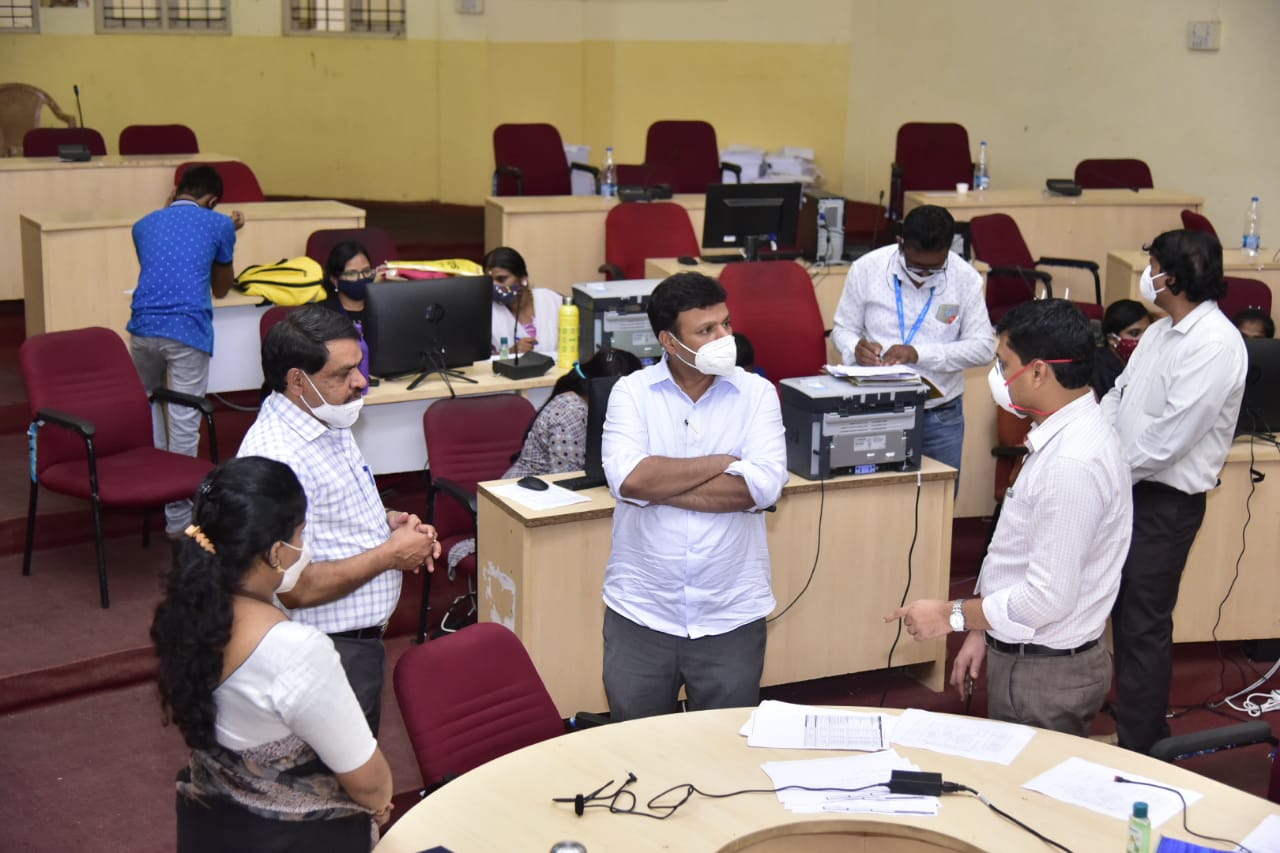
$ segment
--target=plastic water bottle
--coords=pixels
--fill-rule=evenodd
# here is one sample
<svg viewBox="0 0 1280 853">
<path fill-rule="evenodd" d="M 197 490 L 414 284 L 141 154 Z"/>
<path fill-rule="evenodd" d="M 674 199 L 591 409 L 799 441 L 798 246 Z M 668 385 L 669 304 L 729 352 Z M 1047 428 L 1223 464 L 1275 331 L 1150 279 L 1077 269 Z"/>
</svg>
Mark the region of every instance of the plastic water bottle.
<svg viewBox="0 0 1280 853">
<path fill-rule="evenodd" d="M 1242 247 L 1246 255 L 1250 257 L 1256 256 L 1260 247 L 1260 222 L 1258 208 L 1259 197 L 1251 197 L 1251 204 L 1245 216 L 1242 241 Z"/>
<path fill-rule="evenodd" d="M 617 193 L 617 172 L 613 157 L 613 147 L 607 147 L 604 164 L 601 175 L 601 195 L 605 197 L 616 197 Z"/>
<path fill-rule="evenodd" d="M 974 190 L 980 192 L 989 189 L 990 183 L 987 154 L 987 143 L 985 140 L 980 142 L 980 147 L 978 161 L 975 170 L 973 186 Z"/>
<path fill-rule="evenodd" d="M 1126 853 L 1151 853 L 1151 825 L 1148 815 L 1148 806 L 1146 802 L 1138 801 L 1133 804 L 1132 814 L 1128 823 L 1128 838 L 1126 846 Z"/>
<path fill-rule="evenodd" d="M 500 337 L 500 344 L 498 354 L 499 358 L 508 358 L 510 355 L 509 341 L 507 337 Z"/>
<path fill-rule="evenodd" d="M 566 370 L 571 369 L 579 359 L 579 325 L 580 315 L 579 308 L 572 303 L 572 298 L 566 296 L 559 311 L 558 328 L 557 367 Z"/>
</svg>

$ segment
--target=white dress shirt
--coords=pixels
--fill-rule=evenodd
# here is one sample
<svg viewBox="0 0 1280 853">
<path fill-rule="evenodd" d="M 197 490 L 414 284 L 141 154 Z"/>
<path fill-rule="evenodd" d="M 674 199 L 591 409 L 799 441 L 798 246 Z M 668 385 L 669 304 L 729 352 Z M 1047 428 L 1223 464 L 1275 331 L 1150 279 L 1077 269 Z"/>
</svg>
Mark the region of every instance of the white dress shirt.
<svg viewBox="0 0 1280 853">
<path fill-rule="evenodd" d="M 616 499 L 612 546 L 603 588 L 604 603 L 627 619 L 665 634 L 693 638 L 726 633 L 767 615 L 774 607 L 764 514 L 757 512 L 699 512 L 623 498 L 618 489 L 639 463 L 649 456 L 692 458 L 726 453 L 738 458 L 725 472 L 744 478 L 756 510 L 775 504 L 788 478 L 784 435 L 777 393 L 770 382 L 738 368 L 731 376 L 717 378 L 695 404 L 676 383 L 665 360 L 619 380 L 611 392 L 603 438 L 603 464 L 612 494 Z"/>
<path fill-rule="evenodd" d="M 307 500 L 305 539 L 311 546 L 316 562 L 344 559 L 366 552 L 386 542 L 391 533 L 373 475 L 348 429 L 331 429 L 275 391 L 262 403 L 258 416 L 241 443 L 237 456 L 260 455 L 288 464 L 302 484 Z M 399 599 L 402 582 L 401 572 L 390 568 L 344 597 L 328 603 L 291 611 L 291 618 L 329 634 L 383 625 L 388 621 Z"/>
<path fill-rule="evenodd" d="M 966 368 L 989 364 L 995 355 L 995 338 L 986 306 L 982 276 L 956 253 L 948 252 L 945 271 L 929 278 L 923 287 L 916 287 L 901 267 L 899 247 L 891 244 L 864 255 L 851 265 L 834 318 L 832 340 L 846 364 L 855 364 L 854 352 L 860 337 L 880 344 L 883 349 L 908 342 L 918 353 L 917 369 L 943 392 L 940 398 L 927 401 L 926 408 L 933 408 L 955 399 L 963 392 L 963 373 Z M 900 283 L 902 299 L 902 322 L 900 326 L 896 292 Z M 922 320 L 913 338 L 911 332 L 918 319 Z"/>
<path fill-rule="evenodd" d="M 1013 487 L 1009 488 L 976 586 L 992 637 L 1008 643 L 1033 643 L 1060 649 L 1073 648 L 1100 637 L 1115 600 L 1132 533 L 1132 499 L 1128 470 L 1118 437 L 1089 392 L 1031 428 L 1026 441 L 1029 452 Z"/>
<path fill-rule="evenodd" d="M 1119 434 L 1134 483 L 1148 479 L 1190 494 L 1200 494 L 1215 487 L 1231 443 L 1242 400 L 1247 367 L 1247 353 L 1241 335 L 1212 299 L 1199 304 L 1175 326 L 1170 317 L 1161 318 L 1147 329 L 1112 390 L 1102 399 L 1102 409 Z"/>
<path fill-rule="evenodd" d="M 559 311 L 564 297 L 555 291 L 544 288 L 532 288 L 534 312 L 533 323 L 536 328 L 536 344 L 533 351 L 553 357 L 557 356 L 559 320 Z M 528 337 L 527 326 L 518 323 L 514 314 L 507 306 L 495 301 L 492 306 L 491 333 L 491 347 L 495 353 L 500 351 L 500 338 L 507 337 L 513 354 L 518 340 Z"/>
</svg>

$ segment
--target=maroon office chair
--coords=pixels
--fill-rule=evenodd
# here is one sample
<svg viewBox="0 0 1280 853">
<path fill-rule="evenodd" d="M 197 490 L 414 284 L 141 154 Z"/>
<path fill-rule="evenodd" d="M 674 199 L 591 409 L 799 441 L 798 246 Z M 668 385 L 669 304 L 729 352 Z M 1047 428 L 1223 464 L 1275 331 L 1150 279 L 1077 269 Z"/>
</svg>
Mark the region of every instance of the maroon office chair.
<svg viewBox="0 0 1280 853">
<path fill-rule="evenodd" d="M 1272 294 L 1268 285 L 1263 281 L 1247 278 L 1224 276 L 1223 280 L 1227 287 L 1227 294 L 1217 302 L 1219 307 L 1228 318 L 1233 320 L 1238 313 L 1248 308 L 1257 308 L 1270 315 L 1272 308 Z"/>
<path fill-rule="evenodd" d="M 599 188 L 599 170 L 587 164 L 567 162 L 561 135 L 553 125 L 544 123 L 527 124 L 502 124 L 495 128 L 493 135 L 495 166 L 492 181 L 492 194 L 496 196 L 525 195 L 536 196 L 572 194 L 571 175 L 574 170 L 592 174 L 598 194 Z"/>
<path fill-rule="evenodd" d="M 367 250 L 369 259 L 375 267 L 385 262 L 399 259 L 399 251 L 394 241 L 384 230 L 376 227 L 367 227 L 358 229 L 323 229 L 311 233 L 306 243 L 305 254 L 324 267 L 333 248 L 341 242 L 354 241 L 361 244 Z"/>
<path fill-rule="evenodd" d="M 199 483 L 217 461 L 217 443 L 211 405 L 205 399 L 164 389 L 157 389 L 150 400 L 189 406 L 202 410 L 208 427 L 211 462 L 154 448 L 151 406 L 125 344 L 117 333 L 101 326 L 35 335 L 26 339 L 18 350 L 33 428 L 38 430 L 34 474 L 30 489 L 22 574 L 30 575 L 39 487 L 90 501 L 97 554 L 101 607 L 110 607 L 101 514 L 102 507 L 149 511 L 172 501 L 192 497 Z M 143 524 L 143 543 L 149 544 L 149 525 Z"/>
<path fill-rule="evenodd" d="M 250 166 L 238 161 L 218 161 L 206 162 L 190 161 L 180 164 L 175 171 L 174 182 L 176 186 L 187 169 L 194 166 L 205 165 L 214 167 L 221 177 L 223 184 L 223 194 L 218 202 L 226 204 L 264 202 L 266 198 Z"/>
<path fill-rule="evenodd" d="M 1218 237 L 1217 233 L 1210 221 L 1203 215 L 1189 209 L 1183 209 L 1181 212 L 1181 221 L 1185 229 L 1197 231 L 1208 234 L 1216 238 Z"/>
<path fill-rule="evenodd" d="M 395 692 L 427 793 L 477 766 L 516 750 L 564 734 L 565 728 L 557 708 L 518 636 L 498 623 L 478 623 L 418 646 L 410 647 L 397 662 L 393 677 Z"/>
<path fill-rule="evenodd" d="M 164 124 L 160 125 L 130 125 L 124 128 L 119 135 L 118 148 L 119 154 L 127 156 L 141 155 L 192 154 L 199 152 L 198 140 L 193 130 L 186 125 L 178 124 Z"/>
<path fill-rule="evenodd" d="M 29 131 L 23 136 L 23 153 L 25 157 L 55 157 L 59 154 L 58 147 L 64 145 L 85 145 L 92 156 L 104 156 L 107 152 L 105 141 L 99 131 L 90 128 L 68 127 L 66 128 L 36 128 Z"/>
<path fill-rule="evenodd" d="M 1101 321 L 1103 313 L 1099 268 L 1094 261 L 1048 257 L 1034 260 L 1015 221 L 1006 214 L 990 214 L 970 219 L 970 233 L 975 259 L 986 263 L 990 268 L 987 276 L 986 299 L 991 321 L 996 324 L 1014 305 L 1034 298 L 1036 282 L 1043 284 L 1047 295 L 1052 297 L 1052 276 L 1038 267 L 1052 266 L 1088 270 L 1093 276 L 1095 287 L 1095 303 L 1075 303 L 1087 317 Z"/>
<path fill-rule="evenodd" d="M 451 551 L 466 540 L 475 539 L 477 514 L 476 483 L 500 478 L 511 465 L 512 459 L 522 448 L 525 435 L 535 415 L 535 409 L 527 399 L 512 393 L 438 400 L 427 408 L 423 416 L 423 428 L 428 457 L 427 484 L 427 520 L 436 527 L 442 552 L 436 571 L 447 568 Z M 468 579 L 468 593 L 455 599 L 450 611 L 463 601 L 470 601 L 467 618 L 475 613 L 475 594 L 476 558 L 474 552 L 458 561 L 455 571 Z M 418 642 L 425 637 L 430 579 L 428 575 L 422 584 L 421 604 L 418 616 Z M 441 629 L 447 631 L 450 612 L 441 618 Z M 400 598 L 412 600 L 408 586 Z M 407 584 L 417 576 L 406 575 Z"/>
<path fill-rule="evenodd" d="M 1154 187 L 1152 175 L 1149 167 L 1143 160 L 1131 158 L 1082 159 L 1077 165 L 1074 172 L 1074 180 L 1082 189 L 1149 189 Z"/>
<path fill-rule="evenodd" d="M 912 122 L 901 125 L 897 133 L 894 159 L 891 169 L 889 217 L 899 222 L 904 214 L 904 193 L 914 191 L 954 190 L 956 183 L 968 183 L 972 181 L 974 168 L 966 129 L 961 125 L 954 123 L 934 123 Z"/>
<path fill-rule="evenodd" d="M 731 263 L 725 267 L 720 277 L 734 330 L 743 334 L 750 340 L 755 351 L 756 363 L 770 380 L 776 382 L 786 378 L 817 375 L 826 361 L 824 323 L 811 279 L 800 264 L 788 260 Z"/>
<path fill-rule="evenodd" d="M 698 240 L 686 209 L 672 202 L 631 202 L 618 204 L 608 212 L 605 223 L 605 264 L 598 269 L 612 280 L 645 278 L 645 261 L 650 258 L 697 256 L 699 252 Z"/>
<path fill-rule="evenodd" d="M 697 120 L 661 120 L 651 124 L 647 132 L 643 171 L 633 166 L 619 167 L 619 183 L 625 185 L 638 184 L 648 186 L 659 184 L 669 185 L 674 193 L 704 194 L 708 185 L 722 183 L 724 170 L 731 171 L 737 182 L 741 182 L 741 166 L 721 161 L 715 131 L 708 122 Z"/>
</svg>

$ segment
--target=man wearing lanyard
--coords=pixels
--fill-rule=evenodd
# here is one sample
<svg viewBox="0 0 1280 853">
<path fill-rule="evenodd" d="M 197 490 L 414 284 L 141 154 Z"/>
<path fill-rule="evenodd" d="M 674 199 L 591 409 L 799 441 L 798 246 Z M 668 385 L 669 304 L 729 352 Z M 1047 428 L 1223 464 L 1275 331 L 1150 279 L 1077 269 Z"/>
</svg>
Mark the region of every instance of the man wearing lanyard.
<svg viewBox="0 0 1280 853">
<path fill-rule="evenodd" d="M 886 246 L 866 254 L 851 266 L 834 319 L 832 340 L 846 363 L 866 366 L 911 364 L 943 393 L 926 403 L 923 432 L 923 454 L 959 469 L 964 433 L 962 398 L 965 368 L 986 365 L 994 358 L 995 345 L 980 274 L 950 249 L 955 223 L 950 213 L 941 207 L 926 204 L 907 213 L 896 245 Z"/>
</svg>

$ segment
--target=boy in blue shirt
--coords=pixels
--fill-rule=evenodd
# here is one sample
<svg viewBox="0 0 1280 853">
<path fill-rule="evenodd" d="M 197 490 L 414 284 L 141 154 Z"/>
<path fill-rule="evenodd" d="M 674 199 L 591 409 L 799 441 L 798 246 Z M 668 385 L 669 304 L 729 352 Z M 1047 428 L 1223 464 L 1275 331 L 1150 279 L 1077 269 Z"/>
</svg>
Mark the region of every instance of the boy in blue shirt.
<svg viewBox="0 0 1280 853">
<path fill-rule="evenodd" d="M 232 263 L 237 230 L 244 224 L 242 213 L 235 211 L 228 217 L 212 211 L 223 191 L 221 176 L 212 166 L 196 166 L 186 170 L 165 208 L 152 212 L 134 224 L 132 234 L 141 270 L 133 298 L 129 326 L 131 354 L 148 395 L 160 387 L 198 396 L 206 394 L 213 341 L 212 296 L 224 296 L 234 282 Z M 153 430 L 155 446 L 195 457 L 199 440 L 200 412 L 185 406 L 170 406 L 166 418 L 157 405 L 153 410 Z M 191 500 L 166 505 L 166 532 L 172 537 L 180 535 L 191 519 Z"/>
</svg>

